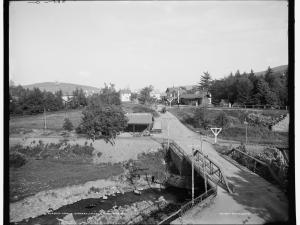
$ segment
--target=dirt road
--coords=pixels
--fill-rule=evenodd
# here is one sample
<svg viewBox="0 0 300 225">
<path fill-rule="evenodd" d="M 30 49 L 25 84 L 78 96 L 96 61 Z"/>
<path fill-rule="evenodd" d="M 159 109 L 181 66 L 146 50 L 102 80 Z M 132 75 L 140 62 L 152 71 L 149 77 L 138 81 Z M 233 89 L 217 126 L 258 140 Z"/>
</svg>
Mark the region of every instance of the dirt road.
<svg viewBox="0 0 300 225">
<path fill-rule="evenodd" d="M 182 222 L 188 224 L 222 224 L 226 223 L 235 224 L 260 224 L 272 221 L 286 221 L 288 218 L 288 202 L 286 196 L 276 187 L 257 175 L 247 170 L 243 170 L 237 167 L 220 156 L 214 149 L 210 140 L 203 140 L 203 151 L 208 157 L 219 165 L 222 169 L 229 182 L 233 184 L 235 188 L 235 192 L 230 194 L 221 188 L 218 188 L 218 194 L 214 201 L 210 206 L 200 210 L 196 207 L 183 216 Z M 174 116 L 168 112 L 157 118 L 161 121 L 163 132 L 154 136 L 161 138 L 169 138 L 177 142 L 187 153 L 191 155 L 193 146 L 200 147 L 200 135 L 190 130 L 186 127 Z M 181 223 L 179 218 L 172 223 Z"/>
</svg>

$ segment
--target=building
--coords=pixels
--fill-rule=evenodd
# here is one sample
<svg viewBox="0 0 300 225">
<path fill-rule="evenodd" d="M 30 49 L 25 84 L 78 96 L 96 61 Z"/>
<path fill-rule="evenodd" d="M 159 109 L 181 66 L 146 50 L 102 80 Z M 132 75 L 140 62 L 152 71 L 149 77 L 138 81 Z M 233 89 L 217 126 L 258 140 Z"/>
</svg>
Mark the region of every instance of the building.
<svg viewBox="0 0 300 225">
<path fill-rule="evenodd" d="M 64 102 L 68 102 L 72 100 L 74 96 L 72 95 L 64 94 L 66 95 L 62 95 L 62 98 Z"/>
<path fill-rule="evenodd" d="M 185 105 L 205 106 L 211 105 L 211 98 L 210 93 L 204 92 L 197 92 L 199 93 L 191 94 L 184 94 L 180 95 L 180 98 L 179 103 Z"/>
<path fill-rule="evenodd" d="M 121 102 L 129 102 L 131 101 L 130 97 L 131 99 L 131 91 L 128 89 L 122 89 L 124 90 L 120 90 L 120 98 Z"/>
<path fill-rule="evenodd" d="M 159 101 L 160 99 L 161 101 L 161 94 L 159 90 L 155 90 L 151 92 L 150 95 L 151 97 Z"/>
<path fill-rule="evenodd" d="M 153 115 L 150 113 L 127 113 L 126 116 L 128 119 L 127 125 L 128 123 L 128 125 L 125 131 L 132 132 L 141 132 L 147 129 L 148 130 L 150 131 L 152 129 L 154 121 Z"/>
<path fill-rule="evenodd" d="M 173 87 L 167 88 L 166 93 L 167 97 L 165 98 L 169 98 L 171 97 L 174 99 L 172 103 L 173 104 L 178 104 L 189 105 L 193 105 L 197 106 L 202 105 L 202 106 L 207 105 L 211 105 L 211 93 L 205 90 L 198 90 L 196 85 L 191 85 L 189 86 L 185 86 Z"/>
</svg>

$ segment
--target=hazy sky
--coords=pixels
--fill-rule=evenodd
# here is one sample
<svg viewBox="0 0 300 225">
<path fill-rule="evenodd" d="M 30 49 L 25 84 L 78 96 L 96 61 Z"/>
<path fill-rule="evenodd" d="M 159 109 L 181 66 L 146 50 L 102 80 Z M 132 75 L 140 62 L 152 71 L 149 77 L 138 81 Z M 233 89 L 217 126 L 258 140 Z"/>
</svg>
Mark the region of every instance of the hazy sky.
<svg viewBox="0 0 300 225">
<path fill-rule="evenodd" d="M 278 66 L 288 63 L 288 11 L 287 2 L 283 1 L 232 1 L 220 1 L 162 2 L 154 1 L 128 2 L 123 1 L 107 2 L 84 2 L 44 3 L 37 4 L 22 2 L 10 2 L 10 78 L 18 84 L 27 84 L 50 81 L 67 82 L 102 87 L 104 83 L 115 83 L 117 88 L 129 87 L 134 90 L 151 84 L 156 88 L 163 90 L 169 86 L 196 84 L 204 71 L 208 71 L 215 80 L 238 70 L 249 72 L 252 67 L 256 71 L 264 70 L 269 66 Z"/>
</svg>

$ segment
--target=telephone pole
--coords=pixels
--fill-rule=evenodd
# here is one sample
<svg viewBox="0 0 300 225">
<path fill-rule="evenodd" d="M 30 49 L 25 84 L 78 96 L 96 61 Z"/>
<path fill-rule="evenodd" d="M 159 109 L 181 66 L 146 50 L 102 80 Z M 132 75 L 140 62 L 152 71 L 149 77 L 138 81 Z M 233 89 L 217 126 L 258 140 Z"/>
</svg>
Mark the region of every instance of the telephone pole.
<svg viewBox="0 0 300 225">
<path fill-rule="evenodd" d="M 194 148 L 192 148 L 192 205 L 194 205 Z"/>
<path fill-rule="evenodd" d="M 47 125 L 46 114 L 46 109 L 44 106 L 44 129 L 46 130 L 47 129 Z"/>
</svg>

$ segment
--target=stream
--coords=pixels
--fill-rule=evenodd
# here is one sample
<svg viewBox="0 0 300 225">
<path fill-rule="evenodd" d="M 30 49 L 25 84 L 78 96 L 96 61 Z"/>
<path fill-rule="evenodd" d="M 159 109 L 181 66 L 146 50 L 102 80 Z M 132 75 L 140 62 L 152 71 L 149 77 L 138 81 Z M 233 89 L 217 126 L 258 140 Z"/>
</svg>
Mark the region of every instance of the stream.
<svg viewBox="0 0 300 225">
<path fill-rule="evenodd" d="M 146 201 L 155 201 L 162 196 L 167 202 L 167 206 L 162 210 L 153 213 L 143 220 L 142 223 L 155 222 L 157 223 L 173 213 L 179 209 L 181 205 L 191 200 L 191 196 L 188 190 L 172 187 L 168 187 L 165 189 L 148 189 L 141 191 L 141 195 L 137 195 L 132 192 L 127 192 L 123 194 L 117 194 L 114 196 L 108 196 L 108 199 L 96 198 L 83 199 L 72 204 L 66 205 L 56 210 L 49 214 L 39 216 L 35 218 L 31 218 L 21 221 L 22 222 L 10 223 L 15 225 L 19 224 L 34 225 L 55 224 L 59 224 L 58 219 L 61 219 L 67 215 L 67 214 L 72 213 L 75 220 L 78 224 L 84 222 L 86 222 L 87 218 L 97 214 L 101 209 L 106 211 L 118 206 L 130 205 L 137 202 Z M 196 196 L 200 194 L 201 193 L 196 193 Z"/>
</svg>

